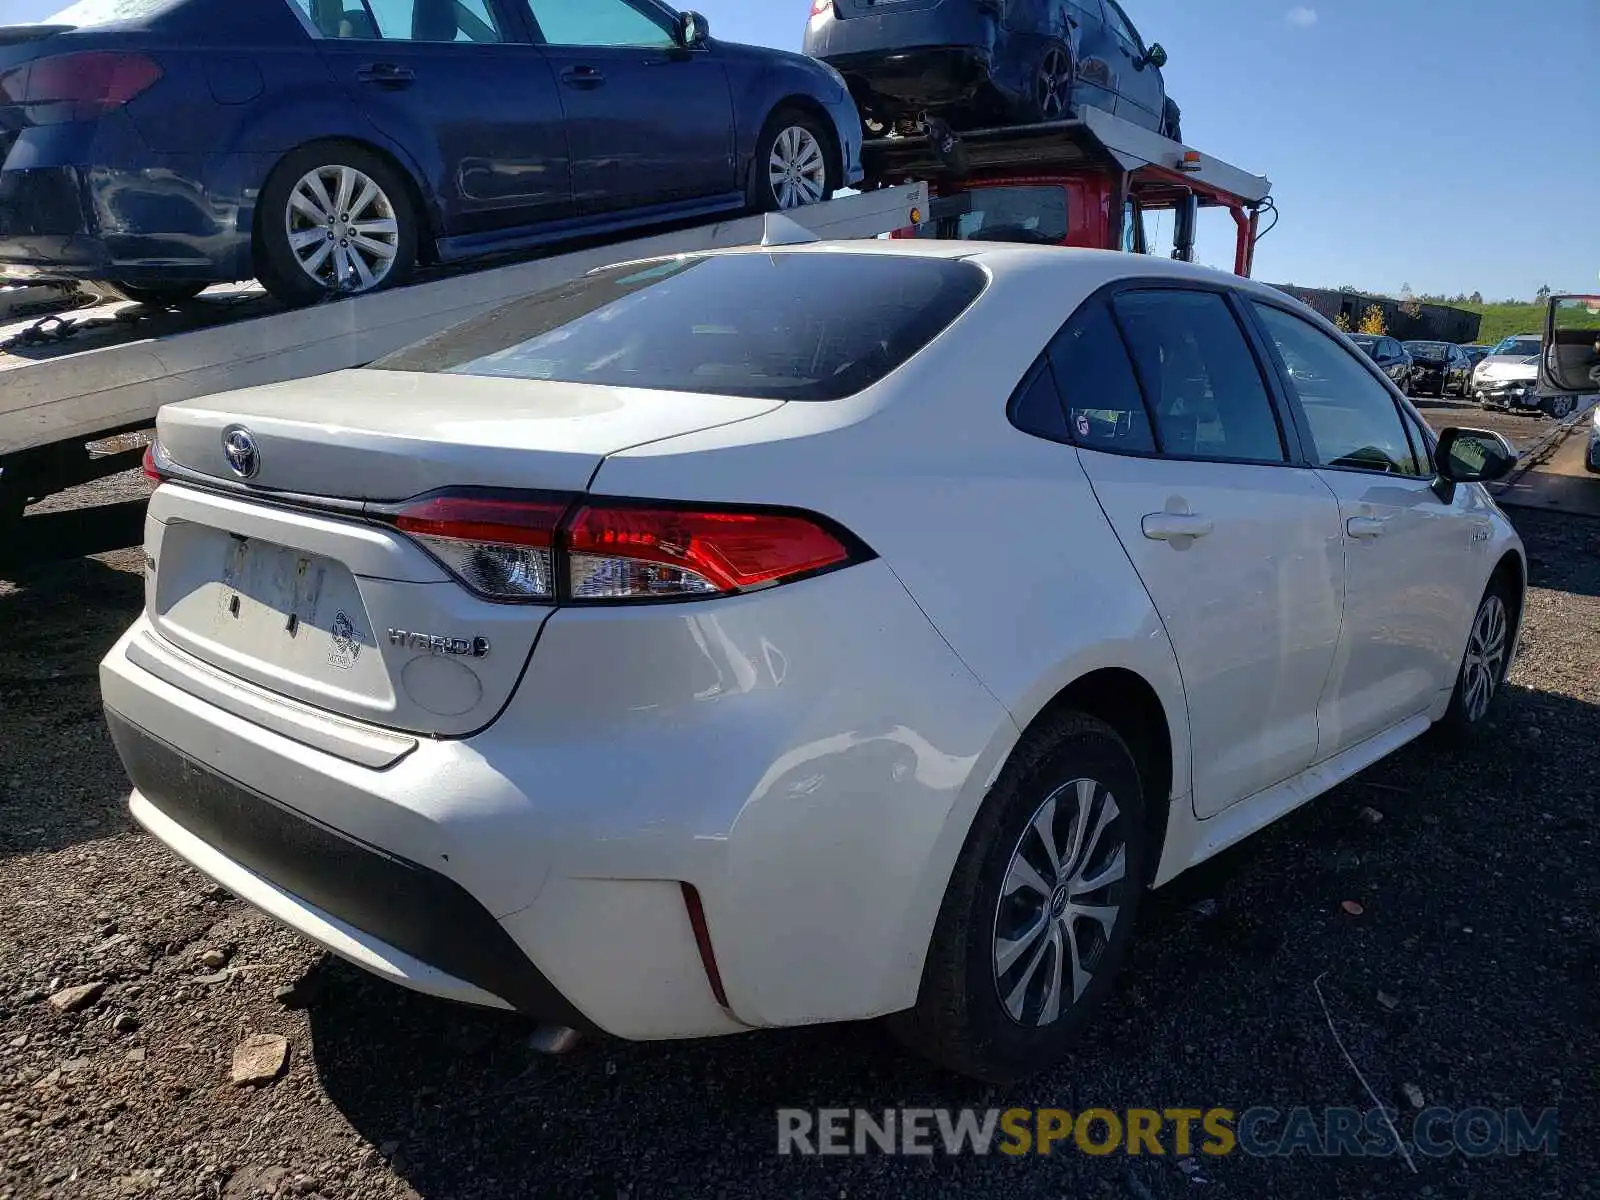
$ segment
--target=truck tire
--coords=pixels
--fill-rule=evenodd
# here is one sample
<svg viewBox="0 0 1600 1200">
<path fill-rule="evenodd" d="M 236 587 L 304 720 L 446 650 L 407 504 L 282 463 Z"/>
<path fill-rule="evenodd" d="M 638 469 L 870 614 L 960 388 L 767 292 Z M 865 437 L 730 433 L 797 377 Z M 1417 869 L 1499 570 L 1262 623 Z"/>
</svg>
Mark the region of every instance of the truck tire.
<svg viewBox="0 0 1600 1200">
<path fill-rule="evenodd" d="M 384 158 L 367 148 L 347 142 L 320 142 L 293 151 L 276 166 L 263 189 L 257 211 L 255 266 L 260 283 L 277 299 L 292 306 L 311 304 L 334 296 L 366 293 L 407 283 L 416 266 L 420 220 L 408 180 Z"/>
</svg>

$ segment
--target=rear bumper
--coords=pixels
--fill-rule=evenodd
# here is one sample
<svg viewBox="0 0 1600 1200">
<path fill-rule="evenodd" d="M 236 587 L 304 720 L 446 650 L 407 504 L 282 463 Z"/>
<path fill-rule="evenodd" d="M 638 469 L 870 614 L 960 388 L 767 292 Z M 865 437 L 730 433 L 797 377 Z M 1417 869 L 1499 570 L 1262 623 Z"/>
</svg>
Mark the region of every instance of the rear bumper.
<svg viewBox="0 0 1600 1200">
<path fill-rule="evenodd" d="M 869 110 L 934 109 L 965 100 L 994 83 L 990 49 L 985 45 L 920 47 L 887 54 L 857 54 L 830 57 L 826 60 L 845 77 L 857 104 Z"/>
<path fill-rule="evenodd" d="M 519 950 L 501 925 L 460 885 L 437 872 L 347 836 L 242 785 L 143 730 L 111 708 L 106 711 L 111 736 L 136 789 L 129 804 L 137 819 L 194 865 L 334 951 L 417 990 L 494 1007 L 508 1006 L 536 1018 L 571 1026 L 586 1025 L 585 1020 Z"/>
<path fill-rule="evenodd" d="M 143 617 L 101 663 L 102 690 L 118 746 L 136 787 L 132 811 L 160 839 L 223 885 L 329 949 L 404 986 L 635 1039 L 708 1036 L 761 1027 L 874 1017 L 914 1003 L 928 939 L 964 830 L 951 828 L 948 815 L 976 807 L 993 745 L 1015 737 L 1009 717 L 954 656 L 885 565 L 878 561 L 764 593 L 701 605 L 557 611 L 550 619 L 515 697 L 490 729 L 465 740 L 424 739 L 380 767 L 329 750 L 334 740 L 382 731 L 306 708 L 296 720 L 262 724 L 236 695 L 226 709 L 184 683 L 185 655 L 162 642 Z M 728 1004 L 715 997 L 685 903 L 684 883 L 697 890 Z M 166 657 L 158 675 L 146 667 L 152 644 Z"/>
<path fill-rule="evenodd" d="M 0 273 L 17 278 L 52 279 L 115 279 L 148 283 L 187 279 L 223 281 L 250 277 L 250 232 L 256 186 L 266 166 L 257 156 L 240 154 L 156 154 L 139 147 L 118 146 L 129 154 L 102 155 L 102 139 L 62 157 L 43 144 L 54 129 L 28 130 L 11 150 L 0 173 Z"/>
</svg>

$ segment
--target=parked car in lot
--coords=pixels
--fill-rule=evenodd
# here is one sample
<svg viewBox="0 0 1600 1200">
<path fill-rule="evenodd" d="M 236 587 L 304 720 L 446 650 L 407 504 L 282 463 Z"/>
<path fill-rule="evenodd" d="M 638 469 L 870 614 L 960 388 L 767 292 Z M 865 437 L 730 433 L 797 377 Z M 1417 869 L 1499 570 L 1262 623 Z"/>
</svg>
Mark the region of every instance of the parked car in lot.
<svg viewBox="0 0 1600 1200">
<path fill-rule="evenodd" d="M 1510 335 L 1494 346 L 1489 354 L 1474 369 L 1472 379 L 1472 395 L 1481 406 L 1501 408 L 1538 407 L 1538 367 L 1542 336 L 1538 334 Z"/>
<path fill-rule="evenodd" d="M 326 0 L 84 0 L 40 24 L 0 29 L 0 271 L 13 277 L 109 280 L 131 298 L 167 303 L 192 297 L 211 282 L 255 277 L 290 303 L 402 283 L 419 262 L 448 262 L 580 236 L 728 211 L 785 209 L 820 200 L 859 180 L 860 117 L 837 72 L 801 55 L 713 41 L 703 17 L 647 0 L 389 0 L 375 5 Z"/>
<path fill-rule="evenodd" d="M 1464 399 L 1471 392 L 1473 369 L 1469 359 L 1459 346 L 1444 341 L 1412 340 L 1403 344 L 1412 362 L 1410 385 L 1412 395 L 1431 394 L 1441 399 L 1453 394 Z"/>
<path fill-rule="evenodd" d="M 1401 391 L 1409 393 L 1413 369 L 1411 357 L 1404 344 L 1394 337 L 1358 333 L 1350 335 L 1351 340 L 1370 357 Z"/>
<path fill-rule="evenodd" d="M 339 955 L 414 989 L 626 1038 L 690 1037 L 892 1014 L 891 1029 L 932 1060 L 983 1079 L 1014 1079 L 1059 1060 L 1124 963 L 1143 895 L 1438 724 L 1467 735 L 1489 714 L 1515 652 L 1526 577 L 1521 541 L 1485 490 L 1516 458 L 1499 434 L 1429 427 L 1381 371 L 1310 310 L 1266 285 L 1156 257 L 1014 245 L 906 240 L 767 247 L 620 265 L 518 300 L 362 369 L 167 406 L 150 454 L 147 609 L 102 663 L 103 695 L 138 821 L 202 872 Z"/>
<path fill-rule="evenodd" d="M 1590 472 L 1600 474 L 1600 403 L 1593 410 L 1589 433 L 1589 439 L 1585 462 L 1586 468 Z"/>
<path fill-rule="evenodd" d="M 1181 142 L 1181 113 L 1166 94 L 1161 70 L 1168 58 L 1160 43 L 1147 45 L 1117 0 L 898 0 L 890 6 L 877 0 L 814 0 L 803 44 L 805 52 L 837 67 L 846 77 L 870 128 L 904 127 L 926 113 L 960 123 L 1058 121 L 1074 115 L 1080 105 L 1097 107 Z"/>
<path fill-rule="evenodd" d="M 1469 344 L 1461 346 L 1462 351 L 1466 354 L 1473 368 L 1492 352 L 1492 347 L 1486 344 Z"/>
</svg>

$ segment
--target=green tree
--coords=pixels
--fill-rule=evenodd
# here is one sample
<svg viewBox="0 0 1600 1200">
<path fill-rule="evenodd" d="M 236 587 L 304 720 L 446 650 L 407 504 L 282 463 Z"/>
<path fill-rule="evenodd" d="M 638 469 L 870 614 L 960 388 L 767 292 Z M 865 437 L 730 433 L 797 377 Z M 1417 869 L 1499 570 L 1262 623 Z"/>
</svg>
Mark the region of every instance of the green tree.
<svg viewBox="0 0 1600 1200">
<path fill-rule="evenodd" d="M 1542 304 L 1546 302 L 1551 294 L 1551 289 L 1548 284 L 1542 284 L 1535 294 L 1535 302 Z"/>
</svg>

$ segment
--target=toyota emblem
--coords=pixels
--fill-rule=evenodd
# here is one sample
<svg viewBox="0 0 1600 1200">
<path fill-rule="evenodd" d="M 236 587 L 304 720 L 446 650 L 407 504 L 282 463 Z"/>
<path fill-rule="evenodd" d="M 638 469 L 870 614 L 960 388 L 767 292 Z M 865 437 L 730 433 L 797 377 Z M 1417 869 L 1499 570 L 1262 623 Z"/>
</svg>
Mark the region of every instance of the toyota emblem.
<svg viewBox="0 0 1600 1200">
<path fill-rule="evenodd" d="M 251 479 L 258 473 L 260 466 L 260 453 L 254 437 L 249 430 L 240 426 L 233 426 L 224 431 L 222 439 L 225 458 L 233 472 L 242 479 Z"/>
</svg>

